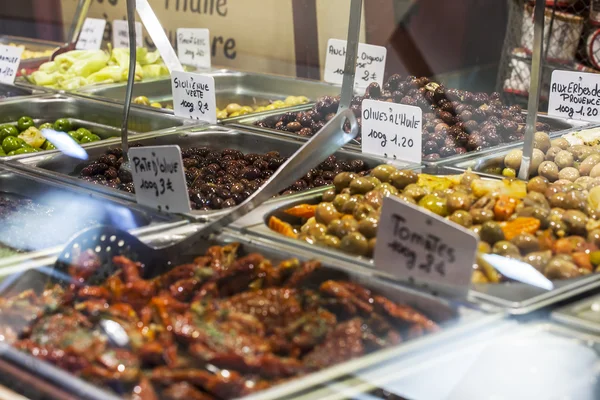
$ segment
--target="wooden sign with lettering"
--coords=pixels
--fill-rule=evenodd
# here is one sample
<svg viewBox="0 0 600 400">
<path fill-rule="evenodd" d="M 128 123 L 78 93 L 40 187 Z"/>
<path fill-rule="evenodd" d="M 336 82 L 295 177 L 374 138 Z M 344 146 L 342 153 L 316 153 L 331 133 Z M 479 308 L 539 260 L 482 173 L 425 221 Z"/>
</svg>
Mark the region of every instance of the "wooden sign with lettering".
<svg viewBox="0 0 600 400">
<path fill-rule="evenodd" d="M 148 0 L 161 22 L 173 46 L 176 47 L 177 40 L 176 33 L 178 28 L 206 28 L 210 30 L 210 46 L 213 65 L 251 71 L 296 76 L 294 44 L 292 0 Z M 106 19 L 108 21 L 104 39 L 111 39 L 111 21 L 115 19 L 126 19 L 126 5 L 124 0 L 93 1 L 88 14 L 89 17 Z M 64 28 L 69 28 L 78 0 L 62 0 Z M 144 42 L 147 48 L 153 48 L 153 44 L 144 29 Z"/>
</svg>

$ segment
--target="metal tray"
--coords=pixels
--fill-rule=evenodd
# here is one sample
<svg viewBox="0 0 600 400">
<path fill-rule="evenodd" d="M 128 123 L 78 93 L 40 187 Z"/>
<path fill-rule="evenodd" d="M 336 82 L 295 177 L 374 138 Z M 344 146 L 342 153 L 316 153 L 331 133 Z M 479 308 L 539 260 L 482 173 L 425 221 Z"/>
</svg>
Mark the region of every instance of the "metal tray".
<svg viewBox="0 0 600 400">
<path fill-rule="evenodd" d="M 525 314 L 591 290 L 600 286 L 600 272 L 572 279 L 553 281 L 555 288 L 548 291 L 522 283 L 514 282 L 507 282 L 496 284 L 472 284 L 469 293 L 470 300 L 505 309 L 512 314 Z M 351 255 L 320 246 L 313 245 L 278 234 L 269 229 L 266 223 L 271 216 L 276 216 L 288 221 L 294 218 L 283 213 L 284 209 L 303 203 L 317 204 L 321 201 L 322 195 L 327 188 L 325 187 L 276 199 L 266 203 L 238 221 L 235 226 L 242 232 L 258 236 L 267 240 L 299 248 L 329 259 L 337 259 L 343 262 L 371 269 L 375 268 L 373 259 Z M 426 168 L 423 172 L 443 175 L 464 173 L 464 170 L 443 167 L 431 168 Z M 434 293 L 438 291 L 444 294 L 444 287 L 428 289 Z M 419 290 L 428 290 L 420 287 Z"/>
<path fill-rule="evenodd" d="M 224 122 L 232 127 L 252 129 L 254 131 L 279 135 L 297 137 L 298 135 L 288 132 L 267 128 L 258 127 L 254 125 L 255 122 L 270 117 L 276 118 L 284 113 L 280 110 L 275 110 L 267 113 L 253 114 L 228 119 Z M 469 152 L 465 154 L 457 155 L 434 161 L 423 161 L 424 165 L 431 166 L 450 165 L 466 158 L 477 158 L 489 154 L 494 154 L 505 149 L 522 146 L 522 141 L 510 143 L 504 143 L 494 147 L 477 152 Z M 575 120 L 570 120 L 544 115 L 538 115 L 538 121 L 547 123 L 557 130 L 552 133 L 551 137 L 564 134 L 571 131 L 576 128 L 588 127 L 589 123 Z M 355 140 L 344 147 L 346 148 L 361 151 L 361 144 Z M 306 111 L 311 109 L 312 105 L 303 105 L 290 111 Z"/>
<path fill-rule="evenodd" d="M 23 45 L 28 50 L 37 51 L 56 50 L 64 44 L 62 43 L 24 37 L 19 37 L 7 35 L 0 35 L 0 44 L 6 45 L 11 44 Z M 39 67 L 41 64 L 50 60 L 50 55 L 49 56 L 26 59 L 22 59 L 20 63 L 20 68 L 30 69 Z"/>
<path fill-rule="evenodd" d="M 234 130 L 217 126 L 203 126 L 189 129 L 181 129 L 171 134 L 154 134 L 140 135 L 131 139 L 130 144 L 138 143 L 145 145 L 159 145 L 176 144 L 184 148 L 194 146 L 206 146 L 220 150 L 227 148 L 232 148 L 246 153 L 265 152 L 272 150 L 278 151 L 284 156 L 291 156 L 304 142 L 291 138 L 275 137 L 271 135 L 264 135 L 243 130 Z M 135 195 L 104 186 L 87 182 L 71 175 L 81 167 L 82 162 L 56 151 L 52 152 L 38 153 L 18 160 L 10 164 L 19 168 L 23 168 L 31 172 L 38 173 L 50 179 L 56 179 L 131 201 L 135 201 Z M 334 154 L 342 160 L 362 159 L 370 166 L 375 166 L 386 162 L 387 160 L 373 156 L 343 150 Z M 196 211 L 185 215 L 195 220 L 204 220 L 217 217 L 230 211 L 226 210 Z M 91 159 L 95 159 L 116 144 L 97 142 L 86 149 Z M 396 162 L 395 165 L 408 165 Z"/>
<path fill-rule="evenodd" d="M 52 122 L 59 118 L 68 118 L 78 125 L 92 130 L 103 139 L 114 138 L 113 142 L 120 137 L 120 129 L 123 111 L 121 106 L 114 104 L 86 98 L 62 94 L 42 94 L 29 97 L 25 99 L 21 98 L 10 99 L 0 103 L 0 124 L 14 123 L 22 116 L 26 115 L 32 117 L 37 123 Z M 133 134 L 153 131 L 164 132 L 173 132 L 176 127 L 197 125 L 197 122 L 188 119 L 154 113 L 148 110 L 140 109 L 132 109 L 129 118 L 129 132 Z M 2 161 L 25 157 L 32 154 L 21 155 L 1 158 Z M 87 147 L 89 143 L 82 146 Z"/>
<path fill-rule="evenodd" d="M 291 95 L 296 96 L 302 95 L 314 100 L 325 95 L 339 95 L 342 87 L 318 81 L 274 75 L 245 72 L 225 71 L 209 73 L 215 80 L 217 107 L 221 109 L 232 103 L 237 103 L 241 105 L 258 106 L 265 106 L 275 100 L 282 100 Z M 170 79 L 160 79 L 151 81 L 134 83 L 133 96 L 146 96 L 152 101 L 172 104 L 173 97 Z M 117 84 L 83 88 L 78 90 L 79 94 L 115 100 L 122 103 L 125 97 L 126 84 Z M 152 108 L 167 113 L 173 114 L 172 110 Z"/>
<path fill-rule="evenodd" d="M 527 400 L 532 399 L 564 399 L 595 400 L 600 398 L 599 372 L 600 366 L 600 336 L 582 333 L 551 322 L 535 321 L 524 323 L 509 320 L 500 322 L 484 332 L 464 337 L 453 343 L 396 360 L 383 363 L 373 368 L 357 371 L 345 380 L 329 383 L 325 387 L 293 398 L 299 400 L 318 398 L 327 400 L 370 398 L 367 394 L 377 389 L 408 399 L 444 399 L 448 400 L 495 399 Z"/>
<path fill-rule="evenodd" d="M 20 87 L 3 83 L 0 83 L 0 101 L 8 99 L 13 99 L 19 97 L 30 96 L 39 93 L 43 93 L 43 91 Z"/>
<path fill-rule="evenodd" d="M 277 395 L 269 395 L 267 391 L 257 394 L 252 398 L 276 399 L 282 390 L 290 394 L 303 390 L 313 385 L 326 382 L 354 371 L 358 368 L 373 366 L 384 360 L 397 359 L 406 351 L 426 348 L 438 343 L 454 339 L 474 330 L 481 329 L 502 318 L 502 314 L 485 314 L 462 305 L 431 296 L 403 287 L 392 285 L 373 276 L 370 271 L 338 264 L 324 265 L 318 275 L 318 280 L 331 278 L 346 279 L 357 282 L 393 300 L 413 307 L 442 324 L 443 331 L 408 341 L 392 348 L 381 350 L 361 358 L 350 361 L 302 378 L 275 387 Z M 61 370 L 54 366 L 5 345 L 4 348 L 0 347 L 0 358 L 13 364 L 36 376 L 42 377 L 52 384 L 76 394 L 79 399 L 106 399 L 115 397 L 88 383 Z M 212 241 L 197 249 L 190 257 L 203 253 L 210 245 L 237 242 L 242 244 L 241 254 L 252 252 L 259 252 L 275 262 L 292 257 L 304 260 L 315 258 L 309 253 L 290 253 L 275 246 L 263 246 L 246 237 L 227 231 Z M 52 258 L 40 261 L 29 269 L 6 278 L 0 285 L 1 296 L 15 294 L 27 289 L 42 290 L 49 278 L 47 266 L 52 265 Z M 190 226 L 165 234 L 145 237 L 143 241 L 165 244 L 178 239 L 183 235 L 189 234 L 194 227 Z M 317 285 L 316 278 L 310 285 Z"/>
<path fill-rule="evenodd" d="M 52 217 L 57 225 L 67 230 L 61 233 L 58 229 L 51 229 L 47 235 L 62 235 L 65 239 L 47 246 L 43 246 L 11 256 L 0 259 L 0 269 L 4 266 L 8 266 L 38 256 L 54 252 L 64 244 L 77 231 L 72 231 L 72 226 L 84 219 L 122 227 L 140 234 L 146 234 L 185 224 L 187 222 L 176 215 L 162 214 L 150 209 L 99 194 L 92 194 L 85 190 L 68 185 L 61 184 L 13 169 L 8 166 L 1 166 L 0 171 L 0 193 L 4 195 L 27 198 L 32 200 L 36 203 L 52 207 L 56 210 L 68 210 Z M 44 225 L 33 221 L 28 229 L 42 230 Z M 44 235 L 31 232 L 34 237 Z M 3 231 L 3 236 L 9 233 Z"/>
<path fill-rule="evenodd" d="M 596 295 L 562 307 L 552 312 L 552 319 L 565 324 L 597 334 L 600 334 L 600 296 L 596 290 Z"/>
</svg>

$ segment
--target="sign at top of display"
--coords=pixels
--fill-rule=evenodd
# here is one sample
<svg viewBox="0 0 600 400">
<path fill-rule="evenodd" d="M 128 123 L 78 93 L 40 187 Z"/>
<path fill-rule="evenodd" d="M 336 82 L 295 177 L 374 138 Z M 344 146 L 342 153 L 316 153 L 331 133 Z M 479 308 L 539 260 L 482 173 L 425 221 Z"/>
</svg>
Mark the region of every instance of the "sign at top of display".
<svg viewBox="0 0 600 400">
<path fill-rule="evenodd" d="M 177 31 L 177 49 L 180 62 L 185 65 L 189 65 L 201 68 L 211 68 L 211 60 L 210 37 L 208 29 L 180 28 Z"/>
<path fill-rule="evenodd" d="M 76 50 L 99 50 L 102 44 L 103 36 L 106 24 L 106 19 L 86 18 L 84 23 L 80 34 L 76 44 Z"/>
<path fill-rule="evenodd" d="M 129 48 L 129 37 L 128 22 L 124 20 L 114 20 L 112 24 L 113 44 L 113 48 Z M 137 47 L 143 47 L 143 35 L 142 26 L 141 22 L 135 22 L 136 38 L 136 43 Z"/>
<path fill-rule="evenodd" d="M 594 122 L 600 122 L 600 74 L 558 70 L 554 70 L 552 74 L 549 99 L 548 115 L 587 121 Z"/>
<path fill-rule="evenodd" d="M 362 112 L 361 117 L 362 125 L 361 134 L 362 152 L 409 162 L 421 163 L 422 157 L 422 111 L 420 107 L 366 99 L 362 103 Z"/>
<path fill-rule="evenodd" d="M 359 43 L 358 47 L 356 71 L 355 76 L 355 87 L 366 88 L 370 83 L 375 82 L 382 86 L 384 76 L 387 51 L 385 47 Z M 327 49 L 324 78 L 324 81 L 335 84 L 342 84 L 345 66 L 346 48 L 347 40 L 329 39 Z"/>
<path fill-rule="evenodd" d="M 13 84 L 19 67 L 23 48 L 19 47 L 13 46 L 0 45 L 0 82 L 4 83 Z"/>
<path fill-rule="evenodd" d="M 377 269 L 388 274 L 394 279 L 411 283 L 424 287 L 439 288 L 453 295 L 466 297 L 471 282 L 472 268 L 475 258 L 478 243 L 478 239 L 474 233 L 418 206 L 404 202 L 393 196 L 384 197 L 377 236 L 374 260 Z"/>
<path fill-rule="evenodd" d="M 180 147 L 176 145 L 158 146 L 136 147 L 130 149 L 129 154 L 131 162 L 132 174 L 137 202 L 164 212 L 179 213 L 191 211 Z"/>
<path fill-rule="evenodd" d="M 216 109 L 215 85 L 213 76 L 179 71 L 173 71 L 171 75 L 173 99 L 173 106 L 175 115 L 182 117 L 204 121 L 215 124 L 217 124 Z"/>
</svg>

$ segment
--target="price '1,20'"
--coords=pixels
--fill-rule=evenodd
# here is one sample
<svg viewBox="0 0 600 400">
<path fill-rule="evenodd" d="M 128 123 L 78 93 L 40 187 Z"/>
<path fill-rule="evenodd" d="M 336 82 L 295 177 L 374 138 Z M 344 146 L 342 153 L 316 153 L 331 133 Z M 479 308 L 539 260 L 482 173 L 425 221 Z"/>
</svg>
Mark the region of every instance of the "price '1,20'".
<svg viewBox="0 0 600 400">
<path fill-rule="evenodd" d="M 414 142 L 412 138 L 407 138 L 404 136 L 399 137 L 396 133 L 393 138 L 389 141 L 398 147 L 405 148 L 411 148 L 414 146 Z M 377 140 L 381 140 L 380 144 L 381 148 L 386 148 L 388 141 L 386 134 L 375 130 L 372 128 L 367 137 L 372 138 Z"/>
</svg>

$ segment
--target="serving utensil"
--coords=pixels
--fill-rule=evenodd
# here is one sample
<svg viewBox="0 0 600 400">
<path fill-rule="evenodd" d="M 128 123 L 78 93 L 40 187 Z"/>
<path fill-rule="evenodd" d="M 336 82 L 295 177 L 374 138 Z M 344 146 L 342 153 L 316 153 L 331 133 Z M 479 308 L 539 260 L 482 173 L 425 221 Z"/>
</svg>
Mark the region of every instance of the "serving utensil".
<svg viewBox="0 0 600 400">
<path fill-rule="evenodd" d="M 68 38 L 69 41 L 56 50 L 54 52 L 51 57 L 51 61 L 54 61 L 57 56 L 59 55 L 76 49 L 76 44 L 80 35 L 84 23 L 87 16 L 88 12 L 91 2 L 91 0 L 79 0 L 77 8 L 69 31 Z"/>
<path fill-rule="evenodd" d="M 350 108 L 340 112 L 281 166 L 262 187 L 229 213 L 205 225 L 193 234 L 174 244 L 161 247 L 151 247 L 127 232 L 111 226 L 94 227 L 83 231 L 69 242 L 58 257 L 54 266 L 57 273 L 65 273 L 78 255 L 89 249 L 94 252 L 101 264 L 86 281 L 91 284 L 102 282 L 113 273 L 112 258 L 117 255 L 123 255 L 142 264 L 145 278 L 157 276 L 183 260 L 188 252 L 214 233 L 238 219 L 279 193 L 354 138 L 359 130 L 357 121 Z M 350 126 L 349 133 L 345 132 L 344 127 L 348 122 Z"/>
</svg>

